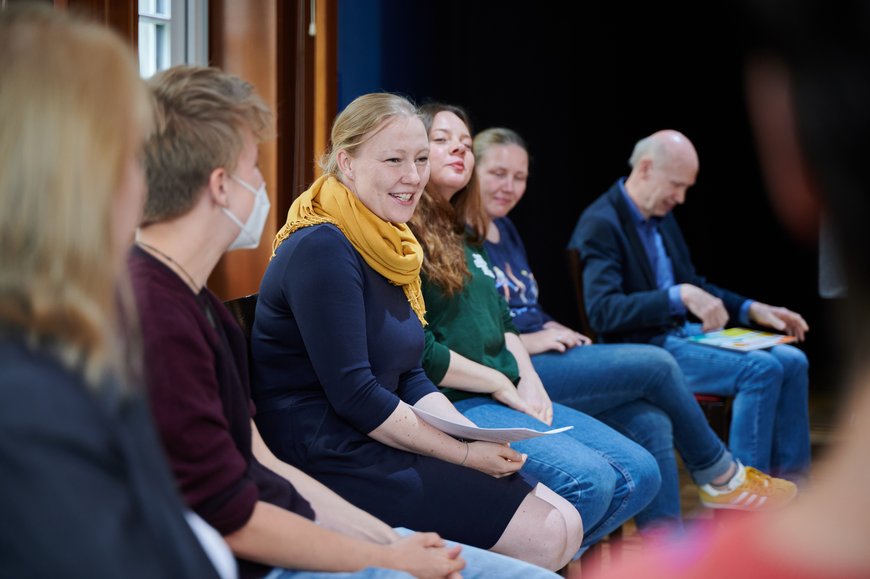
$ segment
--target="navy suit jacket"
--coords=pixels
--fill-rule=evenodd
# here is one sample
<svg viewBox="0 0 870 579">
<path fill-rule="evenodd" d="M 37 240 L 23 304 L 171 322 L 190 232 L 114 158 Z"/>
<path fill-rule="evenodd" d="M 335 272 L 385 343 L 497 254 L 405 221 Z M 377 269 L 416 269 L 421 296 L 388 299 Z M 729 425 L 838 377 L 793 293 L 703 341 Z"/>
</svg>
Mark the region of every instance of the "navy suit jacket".
<svg viewBox="0 0 870 579">
<path fill-rule="evenodd" d="M 584 211 L 572 235 L 569 247 L 579 251 L 583 272 L 584 301 L 591 327 L 603 342 L 649 342 L 661 344 L 667 331 L 683 323 L 685 318 L 672 316 L 669 311 L 668 289 L 658 289 L 654 272 L 637 232 L 630 209 L 617 182 Z M 731 319 L 738 319 L 740 308 L 746 298 L 710 283 L 696 272 L 685 240 L 673 215 L 669 214 L 661 220 L 659 228 L 665 248 L 671 260 L 676 284 L 687 283 L 695 285 L 722 299 Z"/>
</svg>

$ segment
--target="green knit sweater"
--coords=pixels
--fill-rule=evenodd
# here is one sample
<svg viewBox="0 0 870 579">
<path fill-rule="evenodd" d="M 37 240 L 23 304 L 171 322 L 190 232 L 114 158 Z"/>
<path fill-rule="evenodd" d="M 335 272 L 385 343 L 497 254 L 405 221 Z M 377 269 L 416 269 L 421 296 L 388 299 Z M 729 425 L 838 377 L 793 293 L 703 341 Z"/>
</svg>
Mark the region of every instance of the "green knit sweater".
<svg viewBox="0 0 870 579">
<path fill-rule="evenodd" d="M 423 356 L 423 368 L 434 384 L 439 384 L 448 370 L 451 350 L 469 359 L 502 372 L 516 385 L 520 379 L 516 360 L 506 347 L 504 336 L 505 332 L 518 333 L 511 320 L 510 312 L 504 300 L 498 295 L 494 282 L 495 278 L 485 249 L 472 247 L 466 243 L 465 248 L 466 261 L 471 275 L 461 292 L 449 297 L 438 287 L 423 276 L 423 292 L 426 308 L 425 346 Z M 478 395 L 478 394 L 447 388 L 440 389 L 452 402 Z"/>
</svg>

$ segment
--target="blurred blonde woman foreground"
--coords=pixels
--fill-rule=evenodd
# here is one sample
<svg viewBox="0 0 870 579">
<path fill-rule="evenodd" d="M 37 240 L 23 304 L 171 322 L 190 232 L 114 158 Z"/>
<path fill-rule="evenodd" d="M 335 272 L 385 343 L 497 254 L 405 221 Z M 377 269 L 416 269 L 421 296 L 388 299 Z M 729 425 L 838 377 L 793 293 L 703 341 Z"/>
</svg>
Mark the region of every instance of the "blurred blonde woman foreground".
<svg viewBox="0 0 870 579">
<path fill-rule="evenodd" d="M 123 322 L 130 323 L 127 295 L 120 272 L 140 211 L 145 189 L 138 156 L 149 116 L 148 99 L 127 46 L 105 28 L 78 22 L 50 10 L 28 8 L 0 11 L 0 230 L 0 518 L 0 574 L 11 577 L 217 577 L 192 528 L 223 562 L 225 577 L 235 576 L 234 566 L 217 534 L 191 514 L 187 521 L 137 385 L 137 362 L 124 350 Z"/>
</svg>

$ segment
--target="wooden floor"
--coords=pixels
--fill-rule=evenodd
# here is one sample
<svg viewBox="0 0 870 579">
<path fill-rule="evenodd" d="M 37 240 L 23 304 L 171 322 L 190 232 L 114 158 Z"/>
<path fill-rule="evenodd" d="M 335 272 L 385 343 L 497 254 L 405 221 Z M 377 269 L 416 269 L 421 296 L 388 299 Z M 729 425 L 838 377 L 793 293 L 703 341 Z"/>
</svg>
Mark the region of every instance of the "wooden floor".
<svg viewBox="0 0 870 579">
<path fill-rule="evenodd" d="M 601 545 L 587 553 L 582 559 L 572 563 L 560 573 L 569 579 L 582 579 L 585 567 L 588 576 L 607 569 L 624 555 L 643 549 L 643 540 L 632 521 L 628 521 L 623 527 L 623 537 L 618 543 L 605 540 Z M 810 404 L 811 440 L 814 458 L 821 456 L 836 439 L 834 427 L 836 419 L 836 411 L 837 401 L 824 397 L 811 397 Z M 684 520 L 688 522 L 695 520 L 714 518 L 713 512 L 701 506 L 697 488 L 678 456 L 677 459 L 680 470 L 681 498 L 681 506 Z"/>
</svg>

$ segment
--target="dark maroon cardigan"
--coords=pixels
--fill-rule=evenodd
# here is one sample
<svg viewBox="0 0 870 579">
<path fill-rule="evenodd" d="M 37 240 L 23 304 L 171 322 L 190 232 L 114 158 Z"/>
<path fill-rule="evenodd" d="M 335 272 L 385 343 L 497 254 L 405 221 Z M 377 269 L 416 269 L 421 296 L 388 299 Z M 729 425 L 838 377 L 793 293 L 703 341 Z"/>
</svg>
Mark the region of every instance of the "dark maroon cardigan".
<svg viewBox="0 0 870 579">
<path fill-rule="evenodd" d="M 232 317 L 217 297 L 206 288 L 195 296 L 182 279 L 160 261 L 136 246 L 132 251 L 129 261 L 132 281 L 138 307 L 143 338 L 145 375 L 153 413 L 178 484 L 188 504 L 223 535 L 231 534 L 246 524 L 257 501 L 262 500 L 312 519 L 314 514 L 309 504 L 288 481 L 261 465 L 252 455 L 250 423 L 254 409 L 251 399 L 245 337 Z M 242 576 L 263 576 L 268 568 L 239 560 Z"/>
</svg>

